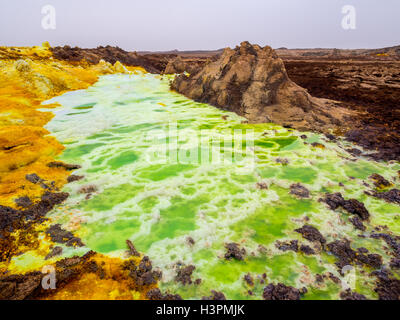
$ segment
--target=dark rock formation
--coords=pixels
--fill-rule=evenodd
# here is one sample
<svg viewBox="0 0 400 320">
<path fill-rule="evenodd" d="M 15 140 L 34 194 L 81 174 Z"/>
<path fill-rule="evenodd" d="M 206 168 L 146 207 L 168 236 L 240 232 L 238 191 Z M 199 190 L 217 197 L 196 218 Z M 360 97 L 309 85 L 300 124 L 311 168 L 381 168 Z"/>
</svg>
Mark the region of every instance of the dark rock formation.
<svg viewBox="0 0 400 320">
<path fill-rule="evenodd" d="M 151 73 L 161 73 L 165 68 L 168 62 L 167 57 L 163 56 L 154 57 L 146 55 L 140 55 L 135 52 L 128 52 L 120 48 L 108 46 L 104 47 L 101 46 L 97 48 L 89 49 L 84 49 L 77 47 L 63 46 L 65 47 L 57 47 L 51 48 L 53 55 L 56 59 L 70 61 L 79 62 L 84 60 L 92 64 L 97 64 L 101 60 L 114 64 L 118 61 L 127 66 L 139 66 L 144 68 Z"/>
<path fill-rule="evenodd" d="M 311 255 L 315 254 L 315 250 L 310 247 L 311 246 L 305 245 L 301 245 L 300 247 L 300 251 L 305 254 L 307 255 Z"/>
<path fill-rule="evenodd" d="M 365 207 L 364 204 L 355 199 L 353 199 L 345 200 L 341 194 L 342 193 L 337 193 L 333 194 L 326 194 L 326 198 L 322 200 L 326 203 L 327 203 L 331 210 L 335 210 L 340 207 L 341 207 L 351 214 L 354 214 L 359 216 L 363 221 L 368 220 L 370 215 L 368 211 Z"/>
<path fill-rule="evenodd" d="M 343 275 L 343 267 L 356 263 L 361 265 L 363 264 L 371 267 L 375 269 L 379 269 L 382 265 L 383 261 L 381 256 L 377 254 L 369 254 L 367 249 L 363 248 L 360 248 L 356 251 L 351 248 L 349 240 L 346 239 L 342 240 L 337 240 L 328 244 L 327 245 L 328 250 L 339 259 L 336 263 L 339 269 L 339 273 Z"/>
<path fill-rule="evenodd" d="M 376 188 L 387 188 L 393 185 L 390 182 L 380 175 L 375 173 L 368 178 L 371 179 L 373 181 Z"/>
<path fill-rule="evenodd" d="M 377 280 L 376 286 L 374 290 L 378 295 L 380 300 L 400 300 L 400 280 L 391 277 L 391 273 L 384 270 L 382 271 L 374 272 L 373 275 L 376 275 L 378 279 Z"/>
<path fill-rule="evenodd" d="M 45 260 L 47 260 L 59 255 L 61 255 L 63 251 L 62 247 L 57 246 L 53 248 L 45 258 Z"/>
<path fill-rule="evenodd" d="M 393 253 L 396 258 L 400 258 L 400 237 L 387 234 L 383 233 L 372 233 L 370 236 L 371 238 L 376 239 L 380 239 L 384 240 L 389 247 L 393 250 Z"/>
<path fill-rule="evenodd" d="M 250 286 L 254 286 L 254 280 L 250 273 L 249 273 L 245 275 L 244 278 L 245 282 Z"/>
<path fill-rule="evenodd" d="M 284 251 L 292 251 L 296 252 L 299 250 L 298 241 L 299 240 L 292 240 L 289 242 L 285 242 L 277 241 L 275 244 L 275 245 L 279 250 Z"/>
<path fill-rule="evenodd" d="M 164 71 L 164 74 L 178 74 L 188 71 L 188 66 L 180 56 L 178 56 L 174 59 L 169 61 L 169 62 Z"/>
<path fill-rule="evenodd" d="M 27 208 L 29 207 L 33 204 L 30 198 L 26 196 L 18 198 L 14 201 L 17 205 L 18 206 L 23 208 Z"/>
<path fill-rule="evenodd" d="M 354 216 L 354 217 L 349 219 L 349 221 L 353 224 L 355 228 L 361 231 L 365 231 L 366 229 L 366 228 L 361 220 L 358 216 Z"/>
<path fill-rule="evenodd" d="M 367 300 L 367 298 L 363 295 L 356 292 L 353 292 L 349 289 L 347 289 L 347 290 L 340 293 L 340 298 L 343 300 Z"/>
<path fill-rule="evenodd" d="M 129 271 L 129 275 L 134 281 L 138 288 L 149 285 L 157 283 L 157 281 L 161 279 L 162 273 L 158 271 L 153 270 L 152 264 L 150 260 L 147 256 L 144 256 L 140 263 L 138 267 L 133 260 L 129 260 L 124 263 L 123 268 L 124 269 Z"/>
<path fill-rule="evenodd" d="M 54 161 L 47 164 L 48 167 L 53 168 L 63 168 L 68 171 L 76 170 L 81 168 L 81 166 L 76 164 L 66 164 L 62 162 L 58 161 Z"/>
<path fill-rule="evenodd" d="M 153 289 L 149 290 L 146 295 L 149 300 L 163 300 L 167 301 L 176 300 L 183 300 L 181 296 L 180 295 L 167 293 L 163 294 L 158 287 Z"/>
<path fill-rule="evenodd" d="M 84 178 L 84 176 L 76 175 L 70 175 L 69 177 L 68 175 L 67 181 L 68 183 L 72 183 L 73 182 L 78 181 Z"/>
<path fill-rule="evenodd" d="M 377 198 L 385 200 L 386 202 L 400 204 L 400 190 L 398 189 L 392 189 L 386 192 L 377 192 L 375 191 L 371 193 L 370 192 L 366 192 L 366 194 L 373 196 Z"/>
<path fill-rule="evenodd" d="M 129 254 L 132 256 L 138 256 L 139 258 L 140 254 L 137 250 L 133 244 L 130 240 L 126 240 L 126 243 L 129 249 Z"/>
<path fill-rule="evenodd" d="M 300 291 L 297 289 L 280 283 L 276 284 L 278 285 L 270 284 L 264 288 L 263 297 L 266 300 L 300 300 Z"/>
<path fill-rule="evenodd" d="M 188 285 L 193 283 L 192 279 L 191 278 L 192 275 L 194 270 L 196 269 L 196 267 L 192 265 L 188 265 L 190 266 L 184 266 L 178 269 L 177 274 L 175 280 L 177 282 L 179 282 L 184 285 Z"/>
<path fill-rule="evenodd" d="M 84 246 L 84 245 L 80 239 L 76 237 L 70 232 L 63 229 L 62 229 L 60 224 L 56 224 L 51 226 L 46 230 L 46 234 L 48 234 L 51 238 L 53 242 L 64 244 L 67 246 L 76 246 L 80 247 Z"/>
<path fill-rule="evenodd" d="M 304 225 L 303 227 L 295 230 L 295 232 L 302 234 L 303 238 L 304 238 L 312 242 L 318 242 L 322 244 L 326 243 L 326 241 L 324 237 L 322 235 L 315 227 L 308 225 Z"/>
</svg>

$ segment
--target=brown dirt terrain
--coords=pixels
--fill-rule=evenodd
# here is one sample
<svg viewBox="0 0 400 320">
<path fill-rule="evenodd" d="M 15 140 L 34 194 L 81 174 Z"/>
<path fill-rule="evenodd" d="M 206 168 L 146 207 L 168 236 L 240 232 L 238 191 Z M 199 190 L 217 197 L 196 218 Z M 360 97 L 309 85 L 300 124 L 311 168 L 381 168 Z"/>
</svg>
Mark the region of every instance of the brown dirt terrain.
<svg viewBox="0 0 400 320">
<path fill-rule="evenodd" d="M 354 121 L 353 130 L 347 132 L 347 138 L 369 150 L 378 151 L 372 156 L 378 160 L 400 160 L 400 45 L 388 48 L 375 49 L 340 50 L 336 49 L 291 49 L 281 48 L 276 50 L 277 54 L 284 62 L 287 73 L 290 79 L 300 86 L 308 90 L 311 96 L 339 101 L 342 107 L 357 111 L 359 115 Z M 214 51 L 196 51 L 184 52 L 174 51 L 173 53 L 180 56 L 189 64 L 195 60 L 200 65 L 209 59 L 214 59 L 221 54 L 222 50 Z"/>
<path fill-rule="evenodd" d="M 372 150 L 378 150 L 377 159 L 400 160 L 400 63 L 396 61 L 355 61 L 351 60 L 345 61 L 323 61 L 313 60 L 305 61 L 292 59 L 284 61 L 289 77 L 300 86 L 306 88 L 311 95 L 317 97 L 338 100 L 342 102 L 342 106 L 359 111 L 361 116 L 355 123 L 355 129 L 347 133 L 349 140 L 356 142 L 366 148 Z"/>
</svg>

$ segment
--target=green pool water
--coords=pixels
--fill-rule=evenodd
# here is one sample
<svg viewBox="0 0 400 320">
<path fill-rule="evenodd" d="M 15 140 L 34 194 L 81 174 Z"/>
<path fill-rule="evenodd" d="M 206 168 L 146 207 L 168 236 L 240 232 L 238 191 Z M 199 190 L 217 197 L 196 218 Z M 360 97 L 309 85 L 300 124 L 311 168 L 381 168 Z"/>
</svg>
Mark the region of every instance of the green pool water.
<svg viewBox="0 0 400 320">
<path fill-rule="evenodd" d="M 307 287 L 308 292 L 303 299 L 336 299 L 341 287 L 331 282 L 321 286 L 315 284 L 315 274 L 327 272 L 337 273 L 335 258 L 325 253 L 309 256 L 299 253 L 278 251 L 275 246 L 275 241 L 294 240 L 312 246 L 294 230 L 306 222 L 318 228 L 329 242 L 344 237 L 353 239 L 353 247 L 363 246 L 389 259 L 378 240 L 357 237 L 358 232 L 348 221 L 349 216 L 344 212 L 333 212 L 318 200 L 327 192 L 341 192 L 345 198 L 356 198 L 363 202 L 372 215 L 367 232 L 375 225 L 388 225 L 393 232 L 400 232 L 399 207 L 365 195 L 363 191 L 370 190 L 363 184 L 373 172 L 392 180 L 400 168 L 399 163 L 377 163 L 364 158 L 356 159 L 344 150 L 352 146 L 345 142 L 331 143 L 320 135 L 295 131 L 272 124 L 246 124 L 244 119 L 233 113 L 222 111 L 207 104 L 197 103 L 169 90 L 170 78 L 147 74 L 103 76 L 94 86 L 87 89 L 68 93 L 48 101 L 61 103 L 61 107 L 54 110 L 55 116 L 46 127 L 67 148 L 58 159 L 70 163 L 77 163 L 83 167 L 74 174 L 85 175 L 84 179 L 67 185 L 64 190 L 72 194 L 65 204 L 51 212 L 51 218 L 68 228 L 71 218 L 80 218 L 82 222 L 77 234 L 90 249 L 109 255 L 122 255 L 126 249 L 126 240 L 130 239 L 137 249 L 150 257 L 154 265 L 163 271 L 162 289 L 181 294 L 186 299 L 196 299 L 209 294 L 212 289 L 221 291 L 230 299 L 260 299 L 264 285 L 257 279 L 265 272 L 268 282 L 280 282 L 300 288 Z M 201 285 L 181 285 L 174 281 L 178 265 L 190 265 L 196 266 L 192 279 L 202 279 Z M 244 261 L 224 260 L 224 243 L 237 242 L 248 251 Z M 289 193 L 292 183 L 300 183 L 311 191 L 311 199 L 299 199 Z M 357 291 L 371 298 L 375 297 L 367 278 L 360 273 L 357 277 Z M 88 199 L 78 190 L 87 185 L 96 185 L 97 191 Z M 255 287 L 250 287 L 242 278 L 248 272 L 255 278 Z M 325 149 L 313 147 L 311 142 L 319 142 L 325 145 Z M 260 190 L 257 183 L 265 183 L 269 188 Z M 194 245 L 188 245 L 188 236 L 195 241 Z M 309 137 L 304 140 L 299 137 L 304 133 Z"/>
</svg>

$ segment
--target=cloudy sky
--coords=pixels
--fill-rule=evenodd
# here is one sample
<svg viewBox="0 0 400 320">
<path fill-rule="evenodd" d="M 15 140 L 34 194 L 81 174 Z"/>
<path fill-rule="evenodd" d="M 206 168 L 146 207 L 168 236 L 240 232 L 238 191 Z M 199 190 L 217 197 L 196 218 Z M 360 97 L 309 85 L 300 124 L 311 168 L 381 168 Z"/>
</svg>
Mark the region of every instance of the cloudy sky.
<svg viewBox="0 0 400 320">
<path fill-rule="evenodd" d="M 0 45 L 20 46 L 37 45 L 48 40 L 52 46 L 68 44 L 72 46 L 89 47 L 96 47 L 100 45 L 117 45 L 127 50 L 165 50 L 216 49 L 236 45 L 244 40 L 273 47 L 306 48 L 316 47 L 359 48 L 376 48 L 400 44 L 400 0 L 200 0 L 51 0 L 0 0 Z M 356 10 L 356 29 L 346 30 L 342 28 L 342 8 L 346 5 L 352 5 Z M 45 30 L 42 26 L 42 8 L 46 5 L 52 5 L 56 11 L 56 29 Z"/>
</svg>

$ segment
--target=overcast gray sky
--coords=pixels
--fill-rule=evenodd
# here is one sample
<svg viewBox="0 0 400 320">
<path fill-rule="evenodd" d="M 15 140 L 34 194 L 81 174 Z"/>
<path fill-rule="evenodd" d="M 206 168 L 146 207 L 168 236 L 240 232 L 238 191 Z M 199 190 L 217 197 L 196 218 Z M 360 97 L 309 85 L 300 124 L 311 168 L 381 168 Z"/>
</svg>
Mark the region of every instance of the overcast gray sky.
<svg viewBox="0 0 400 320">
<path fill-rule="evenodd" d="M 52 46 L 68 44 L 72 46 L 89 47 L 96 47 L 100 45 L 117 45 L 127 50 L 165 50 L 216 49 L 236 45 L 244 40 L 273 47 L 306 48 L 317 47 L 360 48 L 376 48 L 400 44 L 400 0 L 164 0 L 4 0 L 0 0 L 0 45 L 27 46 L 40 44 L 47 40 Z M 42 16 L 41 7 L 48 4 L 53 5 L 56 10 L 56 30 L 44 30 L 41 25 Z M 344 30 L 341 25 L 343 5 L 353 5 L 356 9 L 356 30 Z"/>
</svg>

